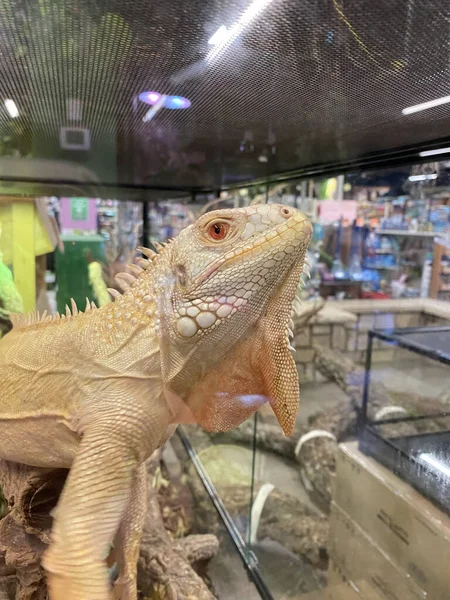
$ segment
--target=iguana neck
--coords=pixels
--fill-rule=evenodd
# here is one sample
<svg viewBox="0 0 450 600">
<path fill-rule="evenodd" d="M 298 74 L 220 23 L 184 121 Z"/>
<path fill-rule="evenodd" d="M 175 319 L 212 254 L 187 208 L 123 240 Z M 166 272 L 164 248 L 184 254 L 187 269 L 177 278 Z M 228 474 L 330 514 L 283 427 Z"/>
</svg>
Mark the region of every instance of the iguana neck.
<svg viewBox="0 0 450 600">
<path fill-rule="evenodd" d="M 101 353 L 108 357 L 109 362 L 114 361 L 121 366 L 126 365 L 132 372 L 141 376 L 161 377 L 159 338 L 159 320 L 156 304 L 153 297 L 149 292 L 149 281 L 143 279 L 142 283 L 138 281 L 122 295 L 118 296 L 115 301 L 90 313 L 89 326 L 93 334 L 93 342 L 95 347 L 95 340 L 99 340 L 98 348 L 94 348 L 95 353 Z"/>
</svg>

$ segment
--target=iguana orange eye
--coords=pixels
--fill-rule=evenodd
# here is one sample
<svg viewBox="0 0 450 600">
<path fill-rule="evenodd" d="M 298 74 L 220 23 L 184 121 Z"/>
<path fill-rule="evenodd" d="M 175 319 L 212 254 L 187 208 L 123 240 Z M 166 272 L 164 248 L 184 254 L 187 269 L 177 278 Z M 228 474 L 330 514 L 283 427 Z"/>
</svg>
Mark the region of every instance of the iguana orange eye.
<svg viewBox="0 0 450 600">
<path fill-rule="evenodd" d="M 211 238 L 215 240 L 221 240 L 225 238 L 229 230 L 229 225 L 225 223 L 212 223 L 208 229 L 208 233 Z"/>
</svg>

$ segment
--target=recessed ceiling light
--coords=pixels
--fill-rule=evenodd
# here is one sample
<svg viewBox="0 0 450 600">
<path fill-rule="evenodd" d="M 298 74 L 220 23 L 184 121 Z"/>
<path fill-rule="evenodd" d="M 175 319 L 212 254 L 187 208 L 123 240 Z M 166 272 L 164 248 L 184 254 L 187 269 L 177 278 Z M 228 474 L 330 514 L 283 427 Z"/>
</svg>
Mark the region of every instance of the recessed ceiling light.
<svg viewBox="0 0 450 600">
<path fill-rule="evenodd" d="M 164 104 L 165 108 L 172 109 L 186 109 L 190 107 L 191 103 L 189 99 L 179 96 L 167 96 Z"/>
<path fill-rule="evenodd" d="M 165 96 L 159 92 L 151 91 L 142 92 L 139 96 L 139 99 L 143 102 L 152 106 L 159 104 L 162 99 L 163 101 L 163 107 L 170 109 L 188 109 L 191 105 L 191 101 L 185 97 L 173 95 L 169 95 Z"/>
<path fill-rule="evenodd" d="M 4 102 L 5 107 L 7 111 L 11 118 L 15 118 L 19 116 L 19 111 L 16 104 L 15 104 L 14 100 L 10 99 L 6 99 Z"/>
<path fill-rule="evenodd" d="M 440 98 L 419 104 L 406 108 L 402 110 L 402 115 L 406 115 L 421 111 L 438 106 L 448 103 L 450 103 L 450 96 L 447 96 Z"/>
<path fill-rule="evenodd" d="M 216 45 L 220 43 L 224 40 L 227 33 L 227 29 L 225 25 L 223 25 L 219 27 L 219 29 L 209 38 L 208 43 L 210 45 Z"/>
<path fill-rule="evenodd" d="M 446 147 L 446 148 L 437 149 L 433 150 L 423 151 L 419 153 L 419 156 L 424 157 L 437 155 L 450 153 L 450 147 Z"/>
</svg>

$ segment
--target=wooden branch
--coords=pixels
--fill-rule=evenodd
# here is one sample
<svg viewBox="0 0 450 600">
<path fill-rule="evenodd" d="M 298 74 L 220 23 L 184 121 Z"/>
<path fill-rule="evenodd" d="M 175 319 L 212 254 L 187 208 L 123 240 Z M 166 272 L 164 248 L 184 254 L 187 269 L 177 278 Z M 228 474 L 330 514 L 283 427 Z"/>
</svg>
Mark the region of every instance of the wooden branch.
<svg viewBox="0 0 450 600">
<path fill-rule="evenodd" d="M 216 537 L 211 535 L 190 536 L 181 542 L 171 539 L 164 526 L 157 493 L 152 483 L 160 461 L 160 450 L 149 459 L 148 466 L 149 479 L 148 490 L 148 507 L 141 544 L 141 552 L 139 562 L 139 573 L 138 582 L 139 588 L 145 597 L 164 600 L 187 600 L 194 598 L 201 600 L 214 600 L 215 596 L 210 591 L 202 579 L 191 566 L 193 562 L 209 560 L 218 552 L 218 541 Z"/>
<path fill-rule="evenodd" d="M 49 543 L 52 523 L 51 511 L 56 505 L 67 475 L 68 471 L 33 468 L 0 460 L 0 485 L 9 505 L 8 513 L 0 521 L 0 600 L 48 600 L 44 571 L 41 566 L 41 557 Z M 212 535 L 189 536 L 174 540 L 164 526 L 167 522 L 172 535 L 183 535 L 190 526 L 190 521 L 185 522 L 186 512 L 175 506 L 177 494 L 182 497 L 182 485 L 166 482 L 155 489 L 152 484 L 160 464 L 160 450 L 149 459 L 149 501 L 139 563 L 139 584 L 146 598 L 162 600 L 186 600 L 194 597 L 200 600 L 214 600 L 214 595 L 193 568 L 203 568 L 204 564 L 218 552 L 218 539 Z M 172 524 L 183 522 L 182 526 Z"/>
<path fill-rule="evenodd" d="M 56 504 L 67 474 L 65 470 L 52 471 L 25 466 L 0 460 L 0 484 L 9 506 L 8 514 L 0 521 L 0 556 L 7 570 L 6 574 L 0 570 L 0 590 L 7 588 L 4 599 L 36 600 L 47 599 L 44 571 L 41 566 L 41 558 L 50 540 L 51 518 L 49 514 Z"/>
<path fill-rule="evenodd" d="M 267 423 L 259 419 L 257 424 L 256 439 L 257 447 L 262 450 L 269 451 L 284 457 L 294 457 L 294 452 L 296 441 L 306 430 L 302 428 L 297 427 L 294 433 L 291 437 L 286 437 L 278 424 Z M 232 442 L 246 446 L 248 448 L 252 447 L 254 435 L 254 424 L 253 420 L 247 420 L 236 428 L 229 431 L 224 434 L 211 434 L 211 438 L 220 443 L 221 439 L 225 440 L 229 443 Z"/>
</svg>

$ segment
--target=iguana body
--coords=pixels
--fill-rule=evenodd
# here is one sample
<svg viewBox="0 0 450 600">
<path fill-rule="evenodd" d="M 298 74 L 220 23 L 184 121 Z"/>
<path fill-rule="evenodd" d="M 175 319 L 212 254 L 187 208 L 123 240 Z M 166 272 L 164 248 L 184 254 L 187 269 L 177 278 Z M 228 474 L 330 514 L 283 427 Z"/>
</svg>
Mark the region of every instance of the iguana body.
<svg viewBox="0 0 450 600">
<path fill-rule="evenodd" d="M 301 212 L 275 204 L 208 213 L 186 229 L 153 259 L 149 250 L 142 249 L 153 262 L 139 260 L 144 269 L 120 276 L 127 290 L 103 309 L 88 308 L 80 314 L 74 305 L 65 317 L 16 317 L 14 329 L 0 342 L 0 372 L 3 378 L 0 405 L 0 458 L 41 467 L 71 467 L 68 479 L 55 512 L 52 543 L 44 558 L 52 600 L 106 600 L 111 597 L 104 559 L 110 543 L 115 539 L 118 555 L 120 598 L 136 600 L 136 567 L 145 503 L 145 459 L 170 436 L 178 423 L 195 421 L 209 430 L 222 431 L 238 425 L 268 399 L 286 434 L 292 432 L 298 405 L 298 382 L 295 364 L 289 350 L 288 323 L 312 228 Z"/>
</svg>

